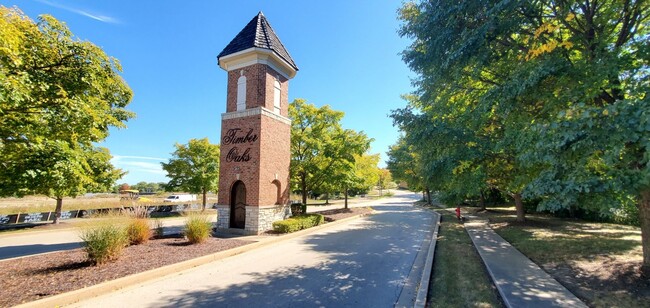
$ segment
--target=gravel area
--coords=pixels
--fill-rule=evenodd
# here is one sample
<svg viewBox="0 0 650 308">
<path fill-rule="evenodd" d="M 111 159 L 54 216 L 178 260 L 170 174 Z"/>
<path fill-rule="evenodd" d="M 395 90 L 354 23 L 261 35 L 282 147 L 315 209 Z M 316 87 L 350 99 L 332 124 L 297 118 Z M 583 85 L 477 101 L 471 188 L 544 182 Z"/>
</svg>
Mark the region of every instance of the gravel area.
<svg viewBox="0 0 650 308">
<path fill-rule="evenodd" d="M 206 242 L 192 246 L 183 238 L 150 239 L 146 244 L 127 247 L 118 260 L 101 265 L 95 266 L 87 261 L 85 252 L 81 249 L 76 249 L 8 260 L 0 261 L 0 268 L 3 272 L 0 282 L 0 307 L 8 307 L 75 290 L 134 274 L 237 247 L 252 243 L 252 241 L 233 239 L 209 238 Z M 353 216 L 369 214 L 373 211 L 370 207 L 359 208 L 339 209 L 317 212 L 325 216 L 325 220 L 329 222 Z"/>
</svg>

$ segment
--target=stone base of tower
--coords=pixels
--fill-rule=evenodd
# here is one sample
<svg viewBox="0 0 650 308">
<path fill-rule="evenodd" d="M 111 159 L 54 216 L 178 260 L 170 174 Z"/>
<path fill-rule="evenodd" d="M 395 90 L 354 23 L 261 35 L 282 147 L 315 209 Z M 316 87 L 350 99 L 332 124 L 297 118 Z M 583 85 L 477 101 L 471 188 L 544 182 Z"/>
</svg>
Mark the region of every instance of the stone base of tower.
<svg viewBox="0 0 650 308">
<path fill-rule="evenodd" d="M 270 206 L 263 206 L 259 207 L 255 206 L 246 206 L 246 213 L 245 226 L 242 233 L 248 235 L 257 235 L 273 229 L 273 222 L 286 219 L 292 216 L 290 206 L 274 205 Z M 217 222 L 217 229 L 226 230 L 230 229 L 230 213 L 231 209 L 229 205 L 217 205 L 216 207 L 218 215 Z"/>
</svg>

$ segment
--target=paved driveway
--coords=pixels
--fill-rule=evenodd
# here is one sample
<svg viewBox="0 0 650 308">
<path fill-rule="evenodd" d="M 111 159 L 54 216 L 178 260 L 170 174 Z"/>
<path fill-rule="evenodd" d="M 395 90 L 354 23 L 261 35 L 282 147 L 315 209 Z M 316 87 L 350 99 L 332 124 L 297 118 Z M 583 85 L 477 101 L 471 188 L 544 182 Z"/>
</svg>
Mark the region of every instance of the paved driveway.
<svg viewBox="0 0 650 308">
<path fill-rule="evenodd" d="M 420 197 L 415 194 L 403 194 L 392 198 L 376 201 L 373 205 L 377 213 L 351 222 L 324 229 L 314 233 L 250 251 L 243 254 L 207 264 L 186 271 L 85 301 L 75 305 L 83 307 L 287 307 L 393 307 L 405 290 L 404 286 L 423 242 L 430 238 L 434 214 L 430 211 L 412 207 L 411 203 Z"/>
</svg>

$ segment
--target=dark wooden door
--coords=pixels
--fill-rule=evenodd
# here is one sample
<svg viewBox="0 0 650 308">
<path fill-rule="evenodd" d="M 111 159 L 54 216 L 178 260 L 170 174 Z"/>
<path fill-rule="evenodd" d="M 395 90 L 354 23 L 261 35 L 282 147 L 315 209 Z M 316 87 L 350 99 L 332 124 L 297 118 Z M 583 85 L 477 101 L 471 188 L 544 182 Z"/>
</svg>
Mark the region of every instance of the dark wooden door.
<svg viewBox="0 0 650 308">
<path fill-rule="evenodd" d="M 233 186 L 231 194 L 231 211 L 230 228 L 236 228 L 243 229 L 245 228 L 246 212 L 245 208 L 246 204 L 246 189 L 244 183 L 238 180 Z"/>
</svg>

